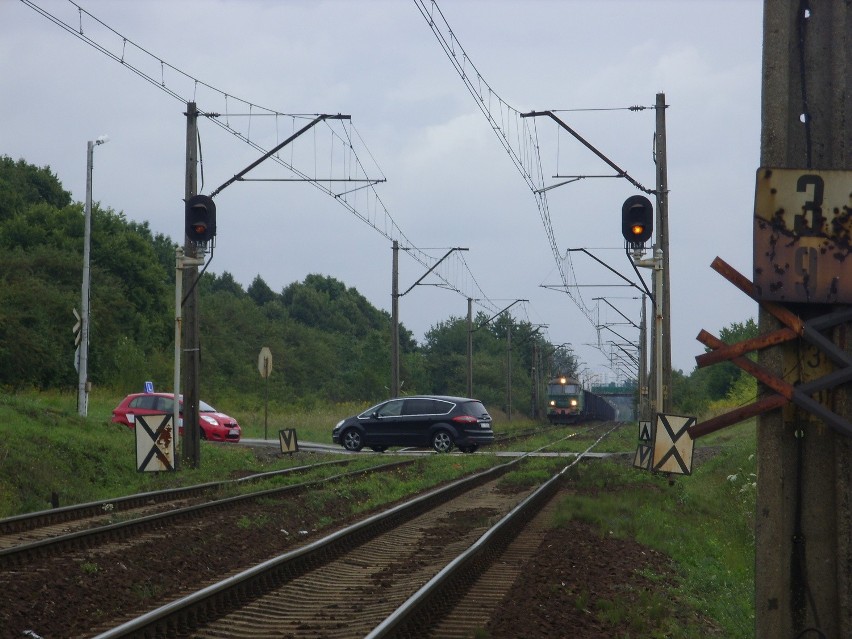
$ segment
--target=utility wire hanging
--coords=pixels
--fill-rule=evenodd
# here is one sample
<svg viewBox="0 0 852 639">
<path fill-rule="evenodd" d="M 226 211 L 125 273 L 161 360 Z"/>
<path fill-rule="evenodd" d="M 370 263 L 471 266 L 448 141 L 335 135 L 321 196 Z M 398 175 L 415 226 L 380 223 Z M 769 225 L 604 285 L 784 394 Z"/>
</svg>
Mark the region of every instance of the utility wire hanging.
<svg viewBox="0 0 852 639">
<path fill-rule="evenodd" d="M 413 0 L 458 74 L 526 183 L 534 195 L 539 214 L 565 291 L 593 325 L 592 309 L 586 305 L 579 292 L 573 293 L 572 289 L 578 288 L 570 282 L 565 269 L 565 262 L 569 266 L 571 277 L 576 282 L 570 255 L 563 255 L 558 246 L 550 216 L 535 124 L 523 118 L 521 113 L 502 99 L 491 87 L 477 69 L 456 37 L 435 0 Z"/>
<path fill-rule="evenodd" d="M 210 96 L 219 99 L 224 107 L 224 113 L 199 109 L 199 114 L 264 155 L 271 153 L 252 137 L 251 119 L 266 116 L 275 116 L 275 128 L 280 115 L 295 119 L 316 119 L 318 114 L 286 114 L 236 97 L 194 77 L 160 58 L 117 31 L 71 0 L 67 2 L 74 7 L 76 26 L 39 6 L 32 0 L 19 0 L 24 4 L 64 30 L 113 60 L 155 87 L 182 103 L 197 102 L 199 89 L 209 92 Z M 355 141 L 364 142 L 351 123 L 341 123 L 340 130 L 331 127 L 331 123 L 341 121 L 326 119 L 323 123 L 332 137 L 338 139 L 340 149 L 345 149 L 342 173 L 350 179 L 329 180 L 311 176 L 273 152 L 269 158 L 295 175 L 333 198 L 351 213 L 389 240 L 398 242 L 413 259 L 426 268 L 433 266 L 437 259 L 418 248 L 406 237 L 393 218 L 374 188 L 376 183 L 386 181 L 371 152 L 366 151 L 373 165 L 383 176 L 379 179 L 368 179 L 365 167 L 355 149 Z M 332 189 L 332 184 L 356 181 L 368 182 L 365 186 L 338 191 Z M 445 287 L 467 297 L 473 297 L 445 278 L 441 271 L 436 270 L 436 274 L 444 283 Z M 248 124 L 243 131 L 235 122 L 248 117 Z M 462 260 L 462 264 L 475 282 L 467 264 Z M 366 192 L 366 198 L 358 198 L 361 191 Z"/>
</svg>

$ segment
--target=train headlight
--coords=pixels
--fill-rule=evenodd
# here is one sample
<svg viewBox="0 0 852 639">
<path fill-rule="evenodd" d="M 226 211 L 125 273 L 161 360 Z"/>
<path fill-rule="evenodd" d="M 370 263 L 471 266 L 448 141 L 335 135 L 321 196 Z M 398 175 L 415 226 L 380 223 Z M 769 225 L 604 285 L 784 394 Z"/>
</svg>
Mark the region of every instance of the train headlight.
<svg viewBox="0 0 852 639">
<path fill-rule="evenodd" d="M 551 400 L 550 399 L 549 404 L 551 407 L 555 406 L 555 400 Z"/>
<path fill-rule="evenodd" d="M 576 407 L 578 403 L 576 399 L 571 399 L 570 401 L 570 405 L 573 407 Z"/>
</svg>

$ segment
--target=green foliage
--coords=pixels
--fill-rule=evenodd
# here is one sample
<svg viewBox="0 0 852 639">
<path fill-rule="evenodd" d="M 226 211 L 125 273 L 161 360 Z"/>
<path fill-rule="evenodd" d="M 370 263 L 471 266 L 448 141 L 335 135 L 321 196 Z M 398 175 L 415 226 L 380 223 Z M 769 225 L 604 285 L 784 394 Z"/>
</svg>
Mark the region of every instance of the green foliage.
<svg viewBox="0 0 852 639">
<path fill-rule="evenodd" d="M 388 313 L 373 307 L 363 295 L 333 277 L 313 273 L 275 293 L 258 274 L 246 291 L 228 271 L 219 275 L 204 273 L 198 282 L 201 347 L 201 396 L 219 406 L 233 403 L 257 411 L 263 397 L 280 406 L 308 408 L 332 402 L 373 402 L 387 397 L 390 386 L 391 320 Z M 0 156 L 0 363 L 0 387 L 13 391 L 30 388 L 71 390 L 78 384 L 74 364 L 73 309 L 80 310 L 84 214 L 50 170 Z M 152 233 L 148 224 L 126 220 L 125 214 L 96 206 L 92 209 L 89 377 L 95 388 L 109 389 L 120 395 L 141 390 L 146 380 L 162 391 L 172 388 L 174 348 L 174 266 L 176 243 L 166 236 Z M 547 343 L 528 322 L 517 322 L 505 312 L 491 318 L 480 312 L 473 335 L 473 369 L 475 393 L 492 411 L 507 410 L 509 399 L 526 413 L 532 393 L 531 370 L 544 369 L 544 356 L 561 366 L 577 367 L 572 357 Z M 431 329 L 421 347 L 406 328 L 400 325 L 400 378 L 402 394 L 426 393 L 467 394 L 467 320 L 453 317 Z M 256 366 L 258 353 L 265 345 L 273 353 L 273 373 L 262 381 Z M 506 387 L 511 372 L 511 396 Z"/>
<path fill-rule="evenodd" d="M 0 222 L 4 222 L 30 205 L 44 203 L 61 210 L 71 204 L 71 196 L 69 192 L 63 190 L 55 175 L 51 173 L 49 167 L 40 168 L 27 164 L 22 158 L 16 162 L 6 156 L 0 156 Z"/>
<path fill-rule="evenodd" d="M 739 406 L 754 400 L 756 396 L 756 384 L 753 378 L 730 362 L 723 362 L 703 368 L 695 368 L 689 376 L 680 371 L 673 371 L 673 396 L 677 411 L 685 414 L 702 416 L 707 413 L 716 411 L 723 406 Z M 758 324 L 751 318 L 744 322 L 735 322 L 719 331 L 719 338 L 726 343 L 731 344 L 759 336 Z M 754 359 L 754 354 L 748 356 Z"/>
</svg>

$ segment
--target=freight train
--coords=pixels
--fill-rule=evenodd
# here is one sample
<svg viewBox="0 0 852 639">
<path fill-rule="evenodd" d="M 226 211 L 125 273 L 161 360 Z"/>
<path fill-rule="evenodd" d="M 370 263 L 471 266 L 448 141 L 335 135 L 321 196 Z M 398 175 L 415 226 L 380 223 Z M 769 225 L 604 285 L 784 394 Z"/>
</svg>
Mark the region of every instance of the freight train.
<svg viewBox="0 0 852 639">
<path fill-rule="evenodd" d="M 612 421 L 616 419 L 616 409 L 602 397 L 583 389 L 579 380 L 566 375 L 552 378 L 548 381 L 547 392 L 547 414 L 550 424 L 566 424 L 584 421 Z"/>
</svg>

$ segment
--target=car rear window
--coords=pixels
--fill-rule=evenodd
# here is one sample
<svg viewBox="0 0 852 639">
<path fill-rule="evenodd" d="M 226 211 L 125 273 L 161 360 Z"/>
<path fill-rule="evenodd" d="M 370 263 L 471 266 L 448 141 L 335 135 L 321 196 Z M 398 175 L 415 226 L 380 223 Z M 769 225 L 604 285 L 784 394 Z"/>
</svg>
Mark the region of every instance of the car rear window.
<svg viewBox="0 0 852 639">
<path fill-rule="evenodd" d="M 152 395 L 144 395 L 133 399 L 128 406 L 132 408 L 148 410 L 157 410 L 158 396 Z"/>
<path fill-rule="evenodd" d="M 482 403 L 477 401 L 463 403 L 460 407 L 464 415 L 466 415 L 475 417 L 479 419 L 484 418 L 490 418 L 489 414 Z"/>
</svg>

